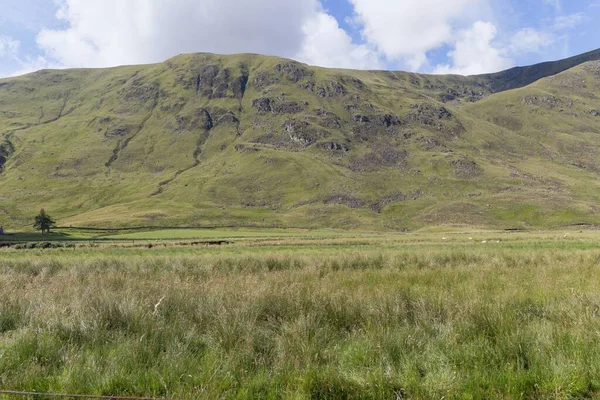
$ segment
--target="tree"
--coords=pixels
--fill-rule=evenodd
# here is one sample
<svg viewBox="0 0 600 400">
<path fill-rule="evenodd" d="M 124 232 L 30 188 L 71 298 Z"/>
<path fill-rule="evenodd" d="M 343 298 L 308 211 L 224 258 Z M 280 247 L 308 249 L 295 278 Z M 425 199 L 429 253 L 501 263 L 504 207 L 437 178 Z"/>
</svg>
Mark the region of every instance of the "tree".
<svg viewBox="0 0 600 400">
<path fill-rule="evenodd" d="M 46 233 L 50 233 L 50 229 L 55 227 L 55 223 L 50 216 L 46 213 L 44 209 L 41 209 L 40 213 L 35 217 L 35 222 L 33 227 L 39 230 L 41 230 L 42 234 Z"/>
</svg>

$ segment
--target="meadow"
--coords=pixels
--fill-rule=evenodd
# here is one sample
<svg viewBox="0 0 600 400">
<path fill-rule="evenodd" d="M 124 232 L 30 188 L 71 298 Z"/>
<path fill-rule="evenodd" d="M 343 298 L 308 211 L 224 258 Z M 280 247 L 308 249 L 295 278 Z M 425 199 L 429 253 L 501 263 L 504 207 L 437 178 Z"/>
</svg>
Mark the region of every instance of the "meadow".
<svg viewBox="0 0 600 400">
<path fill-rule="evenodd" d="M 142 233 L 107 236 L 106 241 L 77 242 L 71 248 L 0 248 L 0 389 L 46 392 L 163 397 L 181 399 L 413 399 L 595 398 L 600 396 L 600 233 L 595 231 L 551 232 L 488 232 L 397 234 L 321 232 L 256 232 L 222 231 L 198 235 L 170 231 Z M 210 245 L 215 236 L 229 244 Z"/>
</svg>

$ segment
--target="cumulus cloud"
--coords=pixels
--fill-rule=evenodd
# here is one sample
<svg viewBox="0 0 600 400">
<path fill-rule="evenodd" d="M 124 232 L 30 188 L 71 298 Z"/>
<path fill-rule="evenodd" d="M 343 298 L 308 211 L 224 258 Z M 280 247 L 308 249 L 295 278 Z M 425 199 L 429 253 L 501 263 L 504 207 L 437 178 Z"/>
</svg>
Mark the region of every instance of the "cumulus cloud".
<svg viewBox="0 0 600 400">
<path fill-rule="evenodd" d="M 301 49 L 304 38 L 303 28 L 306 21 L 314 16 L 318 9 L 318 0 L 205 0 L 200 2 L 193 0 L 61 0 L 57 17 L 68 24 L 67 29 L 53 30 L 43 30 L 37 37 L 38 44 L 47 57 L 67 66 L 106 66 L 122 64 L 157 62 L 179 53 L 200 51 L 222 53 L 250 52 L 293 56 Z"/>
<path fill-rule="evenodd" d="M 454 22 L 463 18 L 474 9 L 483 4 L 484 0 L 404 0 L 400 1 L 378 0 L 350 0 L 355 12 L 355 20 L 362 28 L 362 34 L 367 43 L 380 51 L 390 60 L 403 62 L 413 70 L 417 70 L 427 61 L 426 53 L 431 50 L 453 41 L 454 31 Z"/>
<path fill-rule="evenodd" d="M 367 46 L 354 44 L 351 38 L 338 24 L 336 19 L 324 11 L 319 0 L 176 0 L 60 0 L 57 17 L 67 23 L 68 28 L 55 30 L 42 30 L 37 37 L 37 43 L 43 54 L 36 62 L 44 61 L 69 67 L 101 67 L 162 61 L 179 53 L 206 52 L 225 54 L 247 52 L 288 57 L 323 66 L 355 68 L 377 68 L 382 66 L 376 53 Z"/>
<path fill-rule="evenodd" d="M 303 30 L 305 37 L 301 50 L 297 55 L 297 58 L 307 63 L 327 67 L 347 68 L 370 69 L 381 69 L 385 67 L 379 56 L 373 49 L 366 45 L 362 44 L 358 45 L 353 43 L 351 37 L 339 25 L 336 19 L 330 15 L 323 12 L 319 12 L 305 23 Z"/>
<path fill-rule="evenodd" d="M 507 56 L 507 52 L 503 49 L 495 46 L 493 42 L 497 34 L 497 30 L 495 26 L 488 22 L 476 21 L 471 28 L 460 31 L 454 44 L 454 50 L 448 53 L 449 60 L 452 60 L 452 65 L 441 65 L 436 68 L 434 73 L 441 74 L 452 74 L 471 75 L 502 70 L 509 68 L 514 65 L 514 60 Z"/>
</svg>

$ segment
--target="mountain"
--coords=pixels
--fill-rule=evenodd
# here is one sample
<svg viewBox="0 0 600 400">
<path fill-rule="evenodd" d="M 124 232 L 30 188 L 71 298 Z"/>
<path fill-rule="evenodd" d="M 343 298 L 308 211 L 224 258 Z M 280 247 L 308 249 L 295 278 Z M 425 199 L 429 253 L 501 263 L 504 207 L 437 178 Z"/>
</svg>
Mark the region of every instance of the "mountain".
<svg viewBox="0 0 600 400">
<path fill-rule="evenodd" d="M 220 56 L 209 54 L 180 55 L 160 64 L 103 69 L 47 70 L 0 81 L 0 224 L 15 229 L 27 226 L 42 206 L 62 225 L 105 227 L 239 225 L 410 230 L 438 226 L 464 226 L 498 228 L 553 227 L 572 224 L 597 224 L 600 194 L 600 50 L 571 59 L 481 76 L 432 76 L 401 72 L 337 70 L 312 67 L 280 58 L 255 55 Z"/>
</svg>

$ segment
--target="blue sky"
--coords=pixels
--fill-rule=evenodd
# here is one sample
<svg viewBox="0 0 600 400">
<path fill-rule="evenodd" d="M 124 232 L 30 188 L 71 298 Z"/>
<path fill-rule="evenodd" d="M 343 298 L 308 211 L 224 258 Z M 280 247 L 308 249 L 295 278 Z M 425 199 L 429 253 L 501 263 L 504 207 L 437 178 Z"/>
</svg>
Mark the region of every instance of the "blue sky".
<svg viewBox="0 0 600 400">
<path fill-rule="evenodd" d="M 44 68 L 101 67 L 162 61 L 180 53 L 195 52 L 235 53 L 248 52 L 277 55 L 321 66 L 348 68 L 402 69 L 427 73 L 451 73 L 470 74 L 491 72 L 511 67 L 567 57 L 600 47 L 600 0 L 265 0 L 0 0 L 0 78 Z"/>
</svg>

